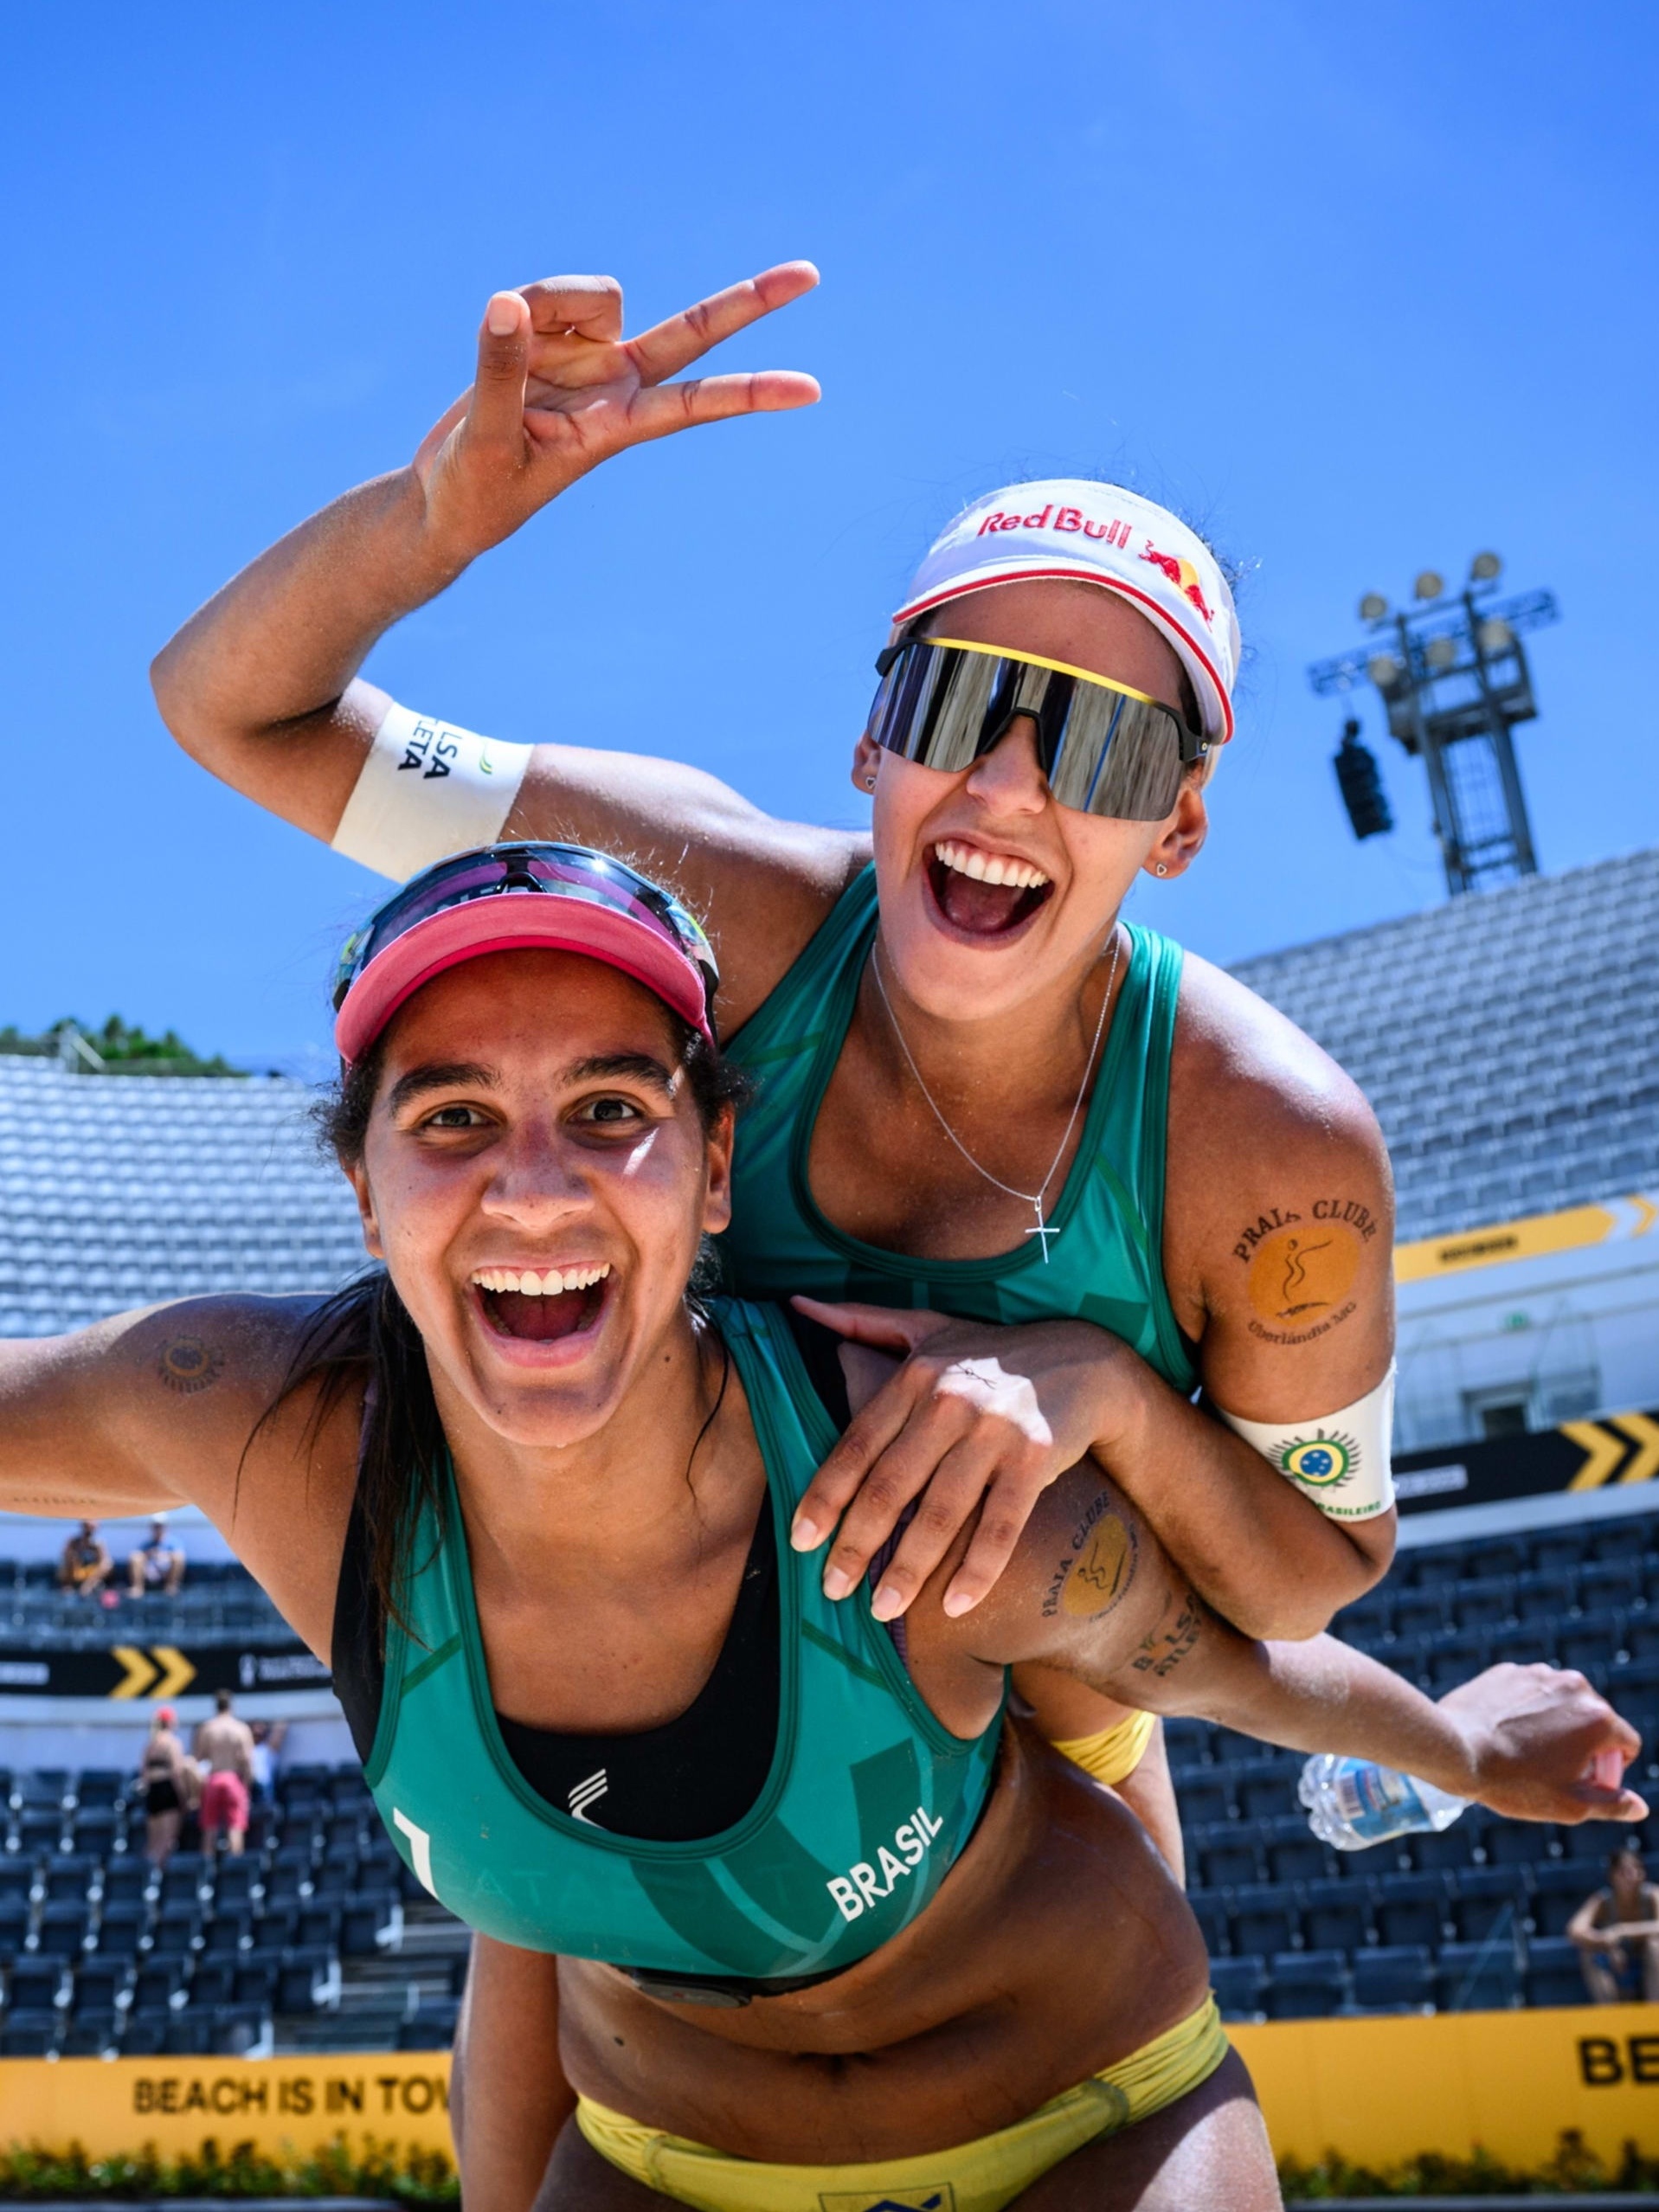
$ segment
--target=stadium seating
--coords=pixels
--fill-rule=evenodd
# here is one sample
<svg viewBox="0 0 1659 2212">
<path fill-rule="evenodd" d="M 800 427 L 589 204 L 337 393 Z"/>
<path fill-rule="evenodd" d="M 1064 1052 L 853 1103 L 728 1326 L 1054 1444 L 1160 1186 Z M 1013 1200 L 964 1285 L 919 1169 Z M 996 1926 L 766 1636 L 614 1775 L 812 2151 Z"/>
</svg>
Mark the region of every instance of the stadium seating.
<svg viewBox="0 0 1659 2212">
<path fill-rule="evenodd" d="M 281 2021 L 292 2030 L 308 2019 L 334 2015 L 356 1965 L 394 1954 L 403 1939 L 405 1901 L 419 1896 L 425 1914 L 444 1918 L 408 1876 L 374 1817 L 359 1770 L 293 1767 L 283 1778 L 262 1829 L 305 1838 L 283 1845 L 256 1840 L 240 1859 L 180 1849 L 159 1873 L 142 1856 L 143 1818 L 130 1823 L 127 1797 L 137 1784 L 108 1770 L 31 1772 L 0 1779 L 0 2055 L 215 2055 L 268 2052 Z M 464 1956 L 459 1929 L 451 1948 L 413 1961 L 408 2048 L 440 2048 L 452 2036 Z M 61 1833 L 42 1842 L 32 1822 L 43 1807 L 60 1821 L 84 1798 L 116 1819 L 106 1856 L 64 1848 Z"/>
<path fill-rule="evenodd" d="M 1379 1115 L 1393 1159 L 1400 1238 L 1409 1240 L 1591 1201 L 1608 1193 L 1659 1186 L 1658 1003 L 1630 948 L 1659 935 L 1659 852 L 1649 851 L 1437 905 L 1403 918 L 1238 963 L 1231 971 L 1316 1038 L 1360 1083 Z"/>
<path fill-rule="evenodd" d="M 125 1077 L 101 1081 L 68 1073 L 51 1060 L 0 1055 L 0 1199 L 8 1233 L 0 1247 L 0 1335 L 25 1336 L 57 1333 L 127 1307 L 211 1290 L 296 1291 L 331 1289 L 364 1264 L 360 1231 L 348 1186 L 314 1143 L 306 1086 L 289 1080 Z M 165 1598 L 145 1598 L 145 1617 L 161 1628 L 183 1617 Z M 182 1597 L 203 1581 L 194 1568 Z"/>
<path fill-rule="evenodd" d="M 1471 2009 L 1585 2001 L 1576 1952 L 1563 1933 L 1573 1912 L 1603 1881 L 1605 1855 L 1631 1831 L 1597 1822 L 1564 1827 L 1504 1820 L 1472 1807 L 1449 1829 L 1349 1854 L 1314 1839 L 1296 1799 L 1300 1759 L 1275 1757 L 1231 1731 L 1184 1719 L 1167 1724 L 1167 1747 L 1186 1842 L 1190 1895 L 1212 1952 L 1218 1995 L 1230 2016 L 1307 2017 L 1334 2011 Z M 1403 1552 L 1384 1584 L 1339 1616 L 1334 1631 L 1423 1685 L 1463 1680 L 1499 1658 L 1571 1657 L 1640 1730 L 1644 1747 L 1631 1778 L 1650 1795 L 1659 1780 L 1659 1667 L 1647 1643 L 1659 1633 L 1659 1515 L 1636 1514 L 1612 1522 Z"/>
</svg>

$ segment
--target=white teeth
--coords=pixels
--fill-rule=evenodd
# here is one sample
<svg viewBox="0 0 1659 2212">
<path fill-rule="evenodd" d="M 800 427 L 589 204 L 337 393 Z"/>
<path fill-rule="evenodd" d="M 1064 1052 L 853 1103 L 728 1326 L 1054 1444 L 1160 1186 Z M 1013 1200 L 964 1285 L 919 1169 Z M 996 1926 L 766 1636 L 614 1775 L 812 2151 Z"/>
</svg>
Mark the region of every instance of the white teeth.
<svg viewBox="0 0 1659 2212">
<path fill-rule="evenodd" d="M 948 868 L 977 880 L 1023 889 L 1036 888 L 1048 884 L 1050 878 L 1032 865 L 1011 857 L 988 856 L 951 841 L 940 841 L 934 848 L 936 858 Z"/>
<path fill-rule="evenodd" d="M 538 1274 L 536 1270 L 484 1270 L 475 1271 L 472 1279 L 476 1286 L 488 1292 L 515 1292 L 520 1295 L 550 1296 L 590 1288 L 610 1274 L 609 1264 L 576 1266 L 563 1270 L 555 1269 Z"/>
</svg>

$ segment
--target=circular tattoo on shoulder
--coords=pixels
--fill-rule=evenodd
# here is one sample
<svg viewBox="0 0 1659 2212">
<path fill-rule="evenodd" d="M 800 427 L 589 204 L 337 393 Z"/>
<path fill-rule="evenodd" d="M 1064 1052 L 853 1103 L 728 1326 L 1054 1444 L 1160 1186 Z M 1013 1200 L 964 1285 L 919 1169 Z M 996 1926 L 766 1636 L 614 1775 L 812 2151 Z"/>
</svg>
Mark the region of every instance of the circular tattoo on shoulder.
<svg viewBox="0 0 1659 2212">
<path fill-rule="evenodd" d="M 182 1338 L 170 1342 L 162 1353 L 157 1366 L 158 1378 L 169 1388 L 182 1394 L 192 1394 L 210 1386 L 223 1373 L 223 1354 L 198 1338 Z"/>
</svg>

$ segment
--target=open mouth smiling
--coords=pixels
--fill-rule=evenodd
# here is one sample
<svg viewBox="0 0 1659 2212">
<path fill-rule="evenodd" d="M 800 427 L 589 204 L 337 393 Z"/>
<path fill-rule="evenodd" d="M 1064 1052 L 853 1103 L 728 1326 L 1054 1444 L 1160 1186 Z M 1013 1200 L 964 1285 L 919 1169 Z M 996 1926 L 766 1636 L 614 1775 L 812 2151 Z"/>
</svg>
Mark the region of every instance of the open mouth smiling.
<svg viewBox="0 0 1659 2212">
<path fill-rule="evenodd" d="M 1035 865 L 1015 855 L 991 852 L 953 839 L 936 841 L 929 854 L 925 868 L 935 903 L 945 920 L 965 935 L 993 939 L 1011 933 L 1031 918 L 1053 894 L 1053 881 Z"/>
<path fill-rule="evenodd" d="M 470 1278 L 488 1327 L 498 1335 L 538 1342 L 554 1341 L 589 1330 L 595 1325 L 604 1304 L 611 1270 L 609 1264 L 588 1263 L 543 1270 L 502 1268 L 477 1269 Z"/>
</svg>

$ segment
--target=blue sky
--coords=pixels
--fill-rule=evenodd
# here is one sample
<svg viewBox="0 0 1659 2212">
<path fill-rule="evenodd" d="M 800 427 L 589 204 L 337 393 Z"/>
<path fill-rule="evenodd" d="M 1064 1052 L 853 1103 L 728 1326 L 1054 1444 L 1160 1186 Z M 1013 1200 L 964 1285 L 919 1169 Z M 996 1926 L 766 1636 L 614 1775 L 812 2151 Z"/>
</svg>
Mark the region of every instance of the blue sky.
<svg viewBox="0 0 1659 2212">
<path fill-rule="evenodd" d="M 376 650 L 370 671 L 410 703 L 511 737 L 582 736 L 698 760 L 780 811 L 849 824 L 860 817 L 846 772 L 888 611 L 932 530 L 967 497 L 1019 473 L 1104 473 L 1178 504 L 1252 569 L 1240 606 L 1252 660 L 1206 855 L 1186 883 L 1137 892 L 1135 911 L 1223 960 L 1410 910 L 1442 896 L 1422 780 L 1365 711 L 1401 824 L 1394 838 L 1354 845 L 1328 767 L 1342 710 L 1309 693 L 1304 664 L 1357 640 L 1356 597 L 1495 546 L 1512 588 L 1553 587 L 1564 619 L 1534 641 L 1542 716 L 1519 740 L 1544 865 L 1552 871 L 1659 839 L 1659 796 L 1637 675 L 1652 640 L 1656 158 L 1650 103 L 1659 17 L 1635 8 L 1403 4 L 1386 16 L 1278 1 L 1132 9 L 1112 0 L 868 0 L 523 11 L 494 4 L 121 8 L 14 10 L 7 26 L 4 383 L 10 485 L 1 548 L 10 726 L 0 894 L 10 946 L 0 1022 L 122 1013 L 260 1062 L 316 1052 L 328 955 L 374 880 L 218 788 L 171 746 L 150 703 L 147 659 L 190 608 L 273 537 L 349 483 L 400 464 L 466 377 L 478 318 L 492 287 L 563 270 L 615 273 L 640 324 L 778 258 L 816 259 L 822 290 L 725 350 L 730 364 L 802 367 L 824 383 L 817 410 L 706 429 L 624 458 L 587 481 Z"/>
</svg>

